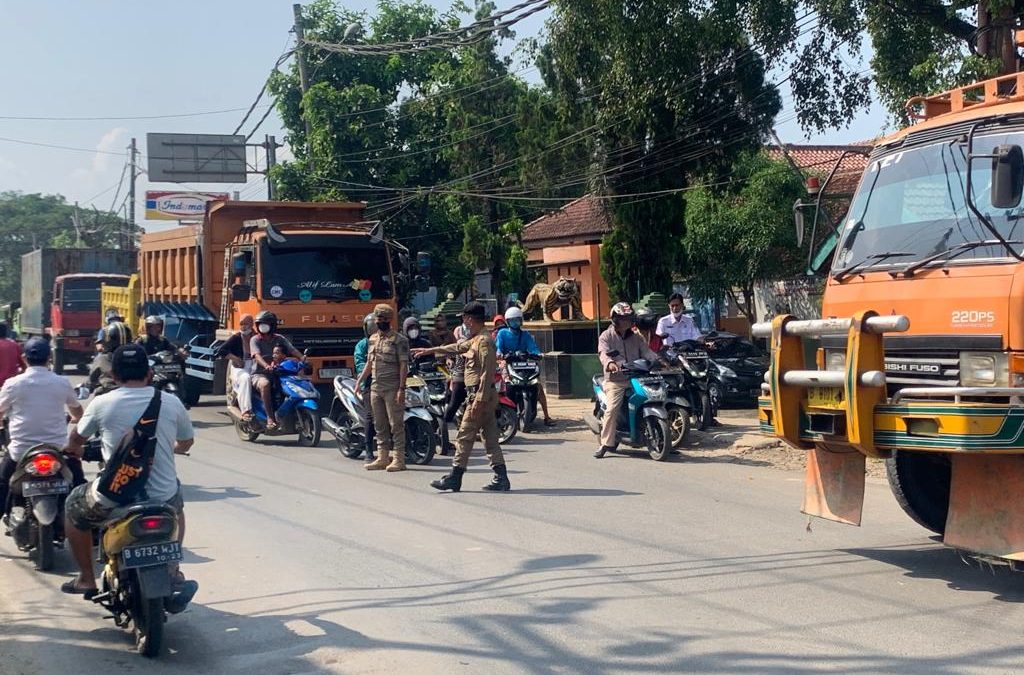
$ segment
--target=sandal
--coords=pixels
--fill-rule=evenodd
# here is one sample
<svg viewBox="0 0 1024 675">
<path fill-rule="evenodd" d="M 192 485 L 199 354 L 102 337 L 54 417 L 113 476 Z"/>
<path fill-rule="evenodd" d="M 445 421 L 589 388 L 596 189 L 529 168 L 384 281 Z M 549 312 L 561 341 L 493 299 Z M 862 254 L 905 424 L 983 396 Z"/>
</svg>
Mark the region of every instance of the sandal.
<svg viewBox="0 0 1024 675">
<path fill-rule="evenodd" d="M 254 420 L 254 416 L 252 412 L 244 412 L 241 417 L 242 421 L 247 422 L 251 422 Z"/>
<path fill-rule="evenodd" d="M 266 427 L 268 431 L 275 430 L 278 428 L 278 424 L 276 421 L 272 420 L 268 420 Z"/>
<path fill-rule="evenodd" d="M 60 590 L 64 593 L 78 595 L 82 595 L 85 600 L 90 600 L 98 594 L 98 589 L 96 588 L 83 589 L 77 586 L 77 579 L 71 579 L 60 586 Z"/>
</svg>

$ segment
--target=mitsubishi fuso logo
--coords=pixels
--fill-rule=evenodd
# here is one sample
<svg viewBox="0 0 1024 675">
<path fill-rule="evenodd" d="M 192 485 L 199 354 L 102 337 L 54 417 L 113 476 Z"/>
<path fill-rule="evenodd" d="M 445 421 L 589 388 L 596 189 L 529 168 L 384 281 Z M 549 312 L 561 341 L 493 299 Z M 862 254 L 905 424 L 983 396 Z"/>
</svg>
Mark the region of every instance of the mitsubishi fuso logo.
<svg viewBox="0 0 1024 675">
<path fill-rule="evenodd" d="M 887 361 L 885 364 L 885 371 L 891 373 L 912 373 L 919 374 L 940 375 L 942 372 L 940 364 L 905 362 L 891 362 Z"/>
</svg>

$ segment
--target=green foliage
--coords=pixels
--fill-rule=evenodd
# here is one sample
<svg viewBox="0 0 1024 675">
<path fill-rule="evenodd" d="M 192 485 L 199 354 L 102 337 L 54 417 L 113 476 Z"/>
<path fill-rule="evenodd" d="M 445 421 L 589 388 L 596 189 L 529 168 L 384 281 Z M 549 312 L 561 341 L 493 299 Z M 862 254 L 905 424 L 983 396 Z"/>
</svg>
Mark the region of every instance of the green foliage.
<svg viewBox="0 0 1024 675">
<path fill-rule="evenodd" d="M 37 248 L 51 247 L 56 248 L 112 248 L 123 244 L 128 229 L 124 220 L 114 214 L 95 211 L 79 210 L 80 227 L 77 233 L 71 220 L 76 208 L 59 195 L 26 194 L 0 191 L 0 302 L 4 303 L 19 300 L 20 293 L 21 256 Z"/>
<path fill-rule="evenodd" d="M 785 162 L 774 161 L 762 153 L 748 153 L 738 158 L 732 169 L 733 182 L 722 189 L 701 186 L 687 194 L 686 229 L 683 245 L 689 265 L 686 281 L 693 297 L 712 300 L 741 291 L 744 299 L 742 307 L 750 307 L 756 282 L 792 277 L 802 271 L 807 252 L 797 246 L 792 214 L 793 202 L 804 193 L 803 182 Z"/>
</svg>

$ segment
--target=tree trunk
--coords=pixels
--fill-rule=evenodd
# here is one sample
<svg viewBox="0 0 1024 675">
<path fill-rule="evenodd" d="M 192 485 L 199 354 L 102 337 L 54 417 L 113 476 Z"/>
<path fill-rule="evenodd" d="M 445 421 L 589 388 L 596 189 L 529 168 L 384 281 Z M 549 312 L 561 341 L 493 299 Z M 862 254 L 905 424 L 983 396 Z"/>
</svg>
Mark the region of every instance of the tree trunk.
<svg viewBox="0 0 1024 675">
<path fill-rule="evenodd" d="M 977 7 L 978 27 L 976 51 L 983 56 L 1001 62 L 1000 75 L 1017 73 L 1018 67 L 1014 26 L 1015 22 L 1015 13 L 1012 5 L 999 8 L 994 15 L 990 8 L 990 0 L 980 0 Z"/>
<path fill-rule="evenodd" d="M 492 293 L 498 300 L 498 308 L 500 312 L 503 309 L 501 300 L 503 296 L 501 288 L 503 281 L 503 266 L 504 262 L 502 256 L 503 247 L 499 247 L 492 252 L 491 261 L 491 287 Z M 497 203 L 491 199 L 485 199 L 485 217 L 487 220 L 488 226 L 494 236 L 498 236 L 500 227 L 498 220 Z"/>
</svg>

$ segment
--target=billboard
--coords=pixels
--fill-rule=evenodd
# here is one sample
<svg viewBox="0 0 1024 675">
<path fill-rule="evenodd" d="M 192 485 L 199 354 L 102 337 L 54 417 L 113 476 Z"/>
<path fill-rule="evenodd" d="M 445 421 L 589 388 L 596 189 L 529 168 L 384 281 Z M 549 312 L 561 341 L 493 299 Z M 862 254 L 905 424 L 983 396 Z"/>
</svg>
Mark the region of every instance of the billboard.
<svg viewBox="0 0 1024 675">
<path fill-rule="evenodd" d="M 206 202 L 216 200 L 227 200 L 230 196 L 226 193 L 177 192 L 171 191 L 147 191 L 145 218 L 152 220 L 200 220 L 204 217 Z"/>
<path fill-rule="evenodd" d="M 163 182 L 244 183 L 247 179 L 246 149 L 245 136 L 239 135 L 147 133 L 147 167 L 150 181 Z"/>
</svg>

